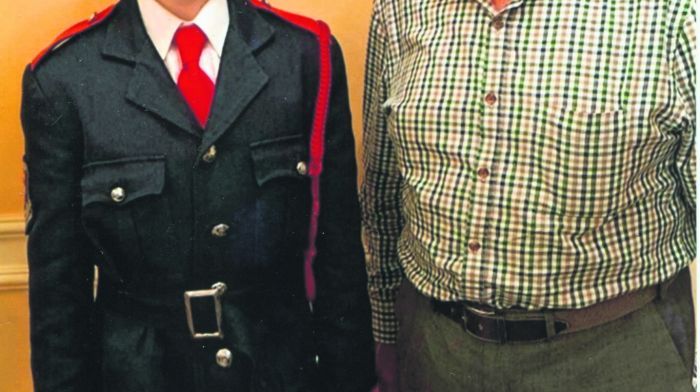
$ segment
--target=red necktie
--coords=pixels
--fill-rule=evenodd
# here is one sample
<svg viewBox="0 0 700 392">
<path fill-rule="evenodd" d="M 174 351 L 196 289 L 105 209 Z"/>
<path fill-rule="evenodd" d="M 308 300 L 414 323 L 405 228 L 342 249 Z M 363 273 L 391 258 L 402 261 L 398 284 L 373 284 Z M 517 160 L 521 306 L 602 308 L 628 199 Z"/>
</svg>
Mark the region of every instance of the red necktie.
<svg viewBox="0 0 700 392">
<path fill-rule="evenodd" d="M 192 25 L 180 27 L 176 32 L 174 38 L 175 43 L 179 51 L 182 62 L 182 69 L 178 77 L 177 84 L 181 92 L 201 126 L 205 127 L 208 119 L 214 95 L 215 86 L 211 79 L 207 75 L 200 67 L 199 63 L 202 52 L 207 42 L 207 38 L 204 32 L 197 25 Z"/>
</svg>

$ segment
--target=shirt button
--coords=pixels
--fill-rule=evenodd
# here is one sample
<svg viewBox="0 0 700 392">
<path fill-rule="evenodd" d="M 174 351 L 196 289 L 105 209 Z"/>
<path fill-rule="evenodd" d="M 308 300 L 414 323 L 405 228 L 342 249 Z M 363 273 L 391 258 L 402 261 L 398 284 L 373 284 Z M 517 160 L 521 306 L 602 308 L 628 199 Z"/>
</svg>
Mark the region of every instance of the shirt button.
<svg viewBox="0 0 700 392">
<path fill-rule="evenodd" d="M 112 200 L 116 203 L 120 203 L 124 201 L 126 197 L 126 193 L 124 189 L 121 187 L 116 187 L 111 190 L 111 194 L 110 195 Z"/>
<path fill-rule="evenodd" d="M 226 237 L 231 226 L 229 226 L 225 224 L 218 224 L 212 228 L 211 234 L 215 237 L 220 238 Z"/>
<path fill-rule="evenodd" d="M 476 253 L 480 251 L 481 247 L 480 243 L 475 241 L 469 244 L 469 249 L 472 253 Z"/>
<path fill-rule="evenodd" d="M 298 173 L 299 174 L 303 176 L 304 176 L 308 174 L 308 166 L 306 162 L 302 161 L 297 164 L 296 169 Z"/>
<path fill-rule="evenodd" d="M 216 354 L 216 364 L 222 368 L 227 368 L 231 367 L 232 361 L 232 354 L 230 350 L 223 348 L 225 349 L 220 349 Z"/>
<path fill-rule="evenodd" d="M 477 172 L 477 175 L 480 180 L 484 182 L 487 180 L 490 175 L 490 172 L 488 168 L 482 167 L 483 168 L 479 168 Z"/>
<path fill-rule="evenodd" d="M 505 25 L 504 21 L 502 17 L 497 17 L 492 20 L 492 26 L 496 31 L 503 29 Z"/>
<path fill-rule="evenodd" d="M 495 105 L 497 101 L 497 97 L 495 93 L 491 92 L 487 94 L 485 98 L 485 101 L 487 105 L 491 106 Z"/>
<path fill-rule="evenodd" d="M 215 160 L 217 155 L 217 150 L 216 148 L 213 144 L 205 153 L 202 157 L 202 160 L 207 163 L 211 163 Z"/>
</svg>

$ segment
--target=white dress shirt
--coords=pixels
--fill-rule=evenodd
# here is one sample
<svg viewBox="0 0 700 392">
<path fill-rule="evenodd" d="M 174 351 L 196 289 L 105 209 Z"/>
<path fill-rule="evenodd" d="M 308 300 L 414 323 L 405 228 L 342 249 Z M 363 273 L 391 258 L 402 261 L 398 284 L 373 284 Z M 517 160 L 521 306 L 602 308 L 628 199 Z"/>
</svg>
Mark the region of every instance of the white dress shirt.
<svg viewBox="0 0 700 392">
<path fill-rule="evenodd" d="M 171 76 L 176 83 L 180 72 L 182 68 L 182 64 L 179 52 L 173 40 L 175 33 L 180 26 L 194 24 L 198 26 L 205 34 L 208 40 L 200 58 L 200 67 L 211 79 L 215 84 L 218 73 L 223 48 L 229 25 L 229 13 L 227 0 L 209 0 L 192 21 L 184 21 L 173 14 L 155 0 L 138 0 L 138 4 L 145 29 Z"/>
</svg>

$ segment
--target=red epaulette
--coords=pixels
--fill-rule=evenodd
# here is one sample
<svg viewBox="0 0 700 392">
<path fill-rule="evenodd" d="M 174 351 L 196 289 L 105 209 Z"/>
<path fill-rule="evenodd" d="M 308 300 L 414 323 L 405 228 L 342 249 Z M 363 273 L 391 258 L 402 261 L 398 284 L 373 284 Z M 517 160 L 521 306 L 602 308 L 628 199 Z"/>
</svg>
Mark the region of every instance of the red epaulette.
<svg viewBox="0 0 700 392">
<path fill-rule="evenodd" d="M 249 0 L 253 6 L 276 15 L 281 18 L 314 34 L 319 42 L 319 84 L 310 140 L 310 151 L 308 175 L 311 179 L 311 191 L 312 201 L 308 240 L 308 245 L 305 255 L 304 271 L 306 292 L 307 299 L 312 309 L 316 296 L 316 283 L 313 268 L 313 263 L 317 253 L 316 242 L 318 231 L 318 221 L 320 214 L 320 177 L 323 170 L 323 161 L 325 146 L 325 132 L 330 100 L 332 79 L 331 44 L 331 34 L 327 25 L 323 22 L 274 8 L 262 0 Z"/>
<path fill-rule="evenodd" d="M 34 70 L 39 63 L 49 54 L 72 38 L 83 32 L 84 32 L 102 23 L 112 12 L 117 4 L 113 4 L 102 11 L 94 14 L 88 19 L 78 23 L 69 28 L 55 38 L 53 42 L 38 54 L 31 63 L 31 69 Z"/>
</svg>

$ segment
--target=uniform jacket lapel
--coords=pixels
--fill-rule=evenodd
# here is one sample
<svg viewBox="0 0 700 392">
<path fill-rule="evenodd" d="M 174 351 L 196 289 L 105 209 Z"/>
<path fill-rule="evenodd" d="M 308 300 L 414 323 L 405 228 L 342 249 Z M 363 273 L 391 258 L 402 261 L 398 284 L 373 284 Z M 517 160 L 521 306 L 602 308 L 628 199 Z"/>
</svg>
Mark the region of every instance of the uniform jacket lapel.
<svg viewBox="0 0 700 392">
<path fill-rule="evenodd" d="M 269 77 L 260 66 L 255 57 L 256 52 L 271 38 L 274 32 L 271 26 L 264 21 L 258 14 L 242 1 L 229 0 L 230 23 L 223 51 L 217 82 L 215 96 L 211 113 L 201 148 L 206 149 L 228 130 L 267 83 Z"/>
<path fill-rule="evenodd" d="M 141 20 L 136 0 L 122 0 L 112 22 L 107 29 L 105 41 L 102 52 L 106 58 L 116 61 L 133 63 L 134 67 L 131 79 L 125 82 L 128 86 L 125 99 L 140 107 L 150 114 L 157 116 L 176 126 L 175 128 L 200 138 L 202 131 L 184 100 L 149 38 Z"/>
<path fill-rule="evenodd" d="M 134 67 L 125 98 L 146 111 L 171 123 L 179 129 L 199 138 L 204 137 L 201 146 L 202 151 L 206 149 L 231 127 L 244 110 L 267 83 L 268 76 L 258 63 L 254 56 L 274 34 L 273 28 L 249 6 L 238 0 L 229 0 L 230 23 L 223 51 L 217 80 L 216 91 L 210 117 L 205 132 L 200 128 L 148 37 L 140 17 L 136 0 L 122 0 L 115 12 L 114 20 L 108 27 L 102 53 L 106 58 L 116 61 L 132 63 Z"/>
</svg>

